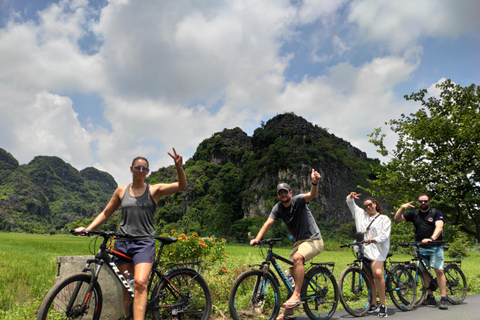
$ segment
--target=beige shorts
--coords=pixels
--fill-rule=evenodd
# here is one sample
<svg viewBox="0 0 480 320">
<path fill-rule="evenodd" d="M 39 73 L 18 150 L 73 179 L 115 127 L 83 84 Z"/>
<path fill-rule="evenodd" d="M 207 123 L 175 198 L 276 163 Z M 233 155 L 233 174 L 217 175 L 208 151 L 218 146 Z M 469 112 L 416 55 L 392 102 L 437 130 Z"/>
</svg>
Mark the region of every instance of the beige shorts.
<svg viewBox="0 0 480 320">
<path fill-rule="evenodd" d="M 304 240 L 296 242 L 289 256 L 289 260 L 293 262 L 293 257 L 295 253 L 299 253 L 304 257 L 305 261 L 305 262 L 312 259 L 313 258 L 317 255 L 322 252 L 324 245 L 323 239 L 319 240 L 315 239 L 311 239 L 307 240 Z"/>
</svg>

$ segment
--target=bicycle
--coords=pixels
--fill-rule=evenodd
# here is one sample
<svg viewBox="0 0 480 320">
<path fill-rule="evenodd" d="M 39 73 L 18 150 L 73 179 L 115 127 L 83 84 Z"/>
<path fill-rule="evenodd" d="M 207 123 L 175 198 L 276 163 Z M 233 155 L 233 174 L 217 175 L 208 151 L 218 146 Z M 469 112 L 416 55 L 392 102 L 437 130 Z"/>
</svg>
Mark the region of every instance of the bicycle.
<svg viewBox="0 0 480 320">
<path fill-rule="evenodd" d="M 352 315 L 358 317 L 365 315 L 371 308 L 373 298 L 372 289 L 373 277 L 368 263 L 364 255 L 364 248 L 365 240 L 340 246 L 341 248 L 346 247 L 358 247 L 357 258 L 353 263 L 348 264 L 348 267 L 342 271 L 338 281 L 341 302 L 346 311 Z M 385 291 L 389 294 L 390 298 L 396 307 L 403 311 L 408 311 L 412 309 L 416 298 L 416 289 L 414 280 L 408 269 L 404 266 L 400 264 L 395 264 L 389 270 L 387 267 L 387 261 L 385 261 L 384 266 Z M 388 258 L 392 257 L 390 253 L 386 257 Z"/>
<path fill-rule="evenodd" d="M 420 253 L 419 249 L 422 244 L 421 241 L 410 242 L 396 243 L 396 245 L 407 247 L 415 246 L 414 258 L 408 261 L 408 267 L 414 277 L 417 284 L 417 299 L 415 303 L 415 307 L 420 306 L 424 301 L 426 297 L 428 289 L 435 291 L 438 287 L 437 279 L 433 275 L 431 270 L 426 265 L 425 260 L 429 261 L 428 257 Z M 461 260 L 451 260 L 449 261 L 444 261 L 444 273 L 446 278 L 447 300 L 454 305 L 462 303 L 466 297 L 467 291 L 467 284 L 465 275 L 461 270 Z M 434 241 L 428 243 L 441 244 L 446 243 L 443 241 Z M 425 286 L 427 282 L 425 278 L 427 274 L 430 283 L 429 287 Z M 422 272 L 418 264 L 421 264 L 424 269 L 427 273 Z"/>
<path fill-rule="evenodd" d="M 70 229 L 70 233 L 96 237 L 92 242 L 99 238 L 103 238 L 98 251 L 93 259 L 88 259 L 83 272 L 70 275 L 53 286 L 44 299 L 38 311 L 37 320 L 64 319 L 89 319 L 96 320 L 100 319 L 103 301 L 101 288 L 98 282 L 98 276 L 101 269 L 104 265 L 113 272 L 115 280 L 120 282 L 122 286 L 128 293 L 133 301 L 135 292 L 110 257 L 115 256 L 131 262 L 132 258 L 111 249 L 107 249 L 109 243 L 114 237 L 127 236 L 116 232 L 93 230 L 76 233 Z M 210 315 L 212 306 L 211 294 L 207 283 L 194 267 L 200 268 L 200 261 L 189 263 L 171 264 L 162 270 L 158 270 L 160 257 L 164 246 L 176 242 L 178 238 L 170 237 L 154 237 L 162 244 L 157 252 L 148 281 L 148 300 L 146 310 L 146 318 L 155 320 L 176 318 L 181 319 L 208 319 Z M 131 303 L 129 315 L 124 320 L 132 319 L 133 315 Z"/>
<path fill-rule="evenodd" d="M 262 240 L 257 243 L 265 260 L 260 264 L 248 265 L 253 269 L 245 271 L 236 278 L 229 294 L 229 308 L 232 318 L 236 320 L 245 319 L 276 319 L 279 313 L 281 305 L 281 296 L 280 287 L 283 283 L 287 290 L 286 298 L 290 297 L 294 290 L 293 286 L 289 282 L 278 264 L 277 259 L 292 266 L 293 262 L 273 252 L 273 247 L 283 239 L 275 238 Z M 334 266 L 334 262 L 326 262 L 322 263 L 311 263 L 306 272 L 301 292 L 301 299 L 305 312 L 310 319 L 330 319 L 335 312 L 338 302 L 338 290 L 335 278 L 331 270 Z M 265 257 L 263 253 L 263 246 L 269 246 Z M 273 271 L 277 273 L 277 277 Z"/>
</svg>

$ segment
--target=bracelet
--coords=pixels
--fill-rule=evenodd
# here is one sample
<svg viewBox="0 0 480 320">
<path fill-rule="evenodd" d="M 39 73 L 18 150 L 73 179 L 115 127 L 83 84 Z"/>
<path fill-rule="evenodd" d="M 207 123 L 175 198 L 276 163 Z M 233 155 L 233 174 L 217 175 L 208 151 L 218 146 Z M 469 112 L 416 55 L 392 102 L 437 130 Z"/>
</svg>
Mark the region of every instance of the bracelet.
<svg viewBox="0 0 480 320">
<path fill-rule="evenodd" d="M 428 238 L 431 239 L 433 241 L 435 241 L 432 237 Z"/>
<path fill-rule="evenodd" d="M 312 182 L 312 183 L 313 186 L 317 186 L 318 185 L 318 181 L 316 184 Z"/>
</svg>

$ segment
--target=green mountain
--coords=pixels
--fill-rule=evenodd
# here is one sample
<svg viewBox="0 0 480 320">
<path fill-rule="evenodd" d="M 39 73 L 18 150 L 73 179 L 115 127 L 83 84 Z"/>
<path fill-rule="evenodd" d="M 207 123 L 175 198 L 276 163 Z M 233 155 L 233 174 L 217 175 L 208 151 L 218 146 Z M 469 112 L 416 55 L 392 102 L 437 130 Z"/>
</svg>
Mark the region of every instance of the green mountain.
<svg viewBox="0 0 480 320">
<path fill-rule="evenodd" d="M 0 230 L 9 231 L 14 230 L 32 232 L 44 232 L 60 228 L 80 217 L 89 217 L 99 212 L 108 202 L 117 184 L 111 175 L 93 168 L 89 168 L 79 171 L 58 157 L 38 156 L 26 165 L 18 165 L 18 161 L 5 150 L 0 149 Z"/>
<path fill-rule="evenodd" d="M 249 136 L 239 128 L 229 129 L 214 134 L 199 145 L 195 153 L 185 166 L 189 187 L 180 194 L 161 199 L 159 214 L 157 220 L 159 230 L 166 231 L 179 228 L 183 231 L 195 231 L 202 235 L 212 234 L 235 237 L 242 240 L 249 231 L 253 234 L 256 229 L 252 226 L 262 224 L 277 201 L 276 192 L 276 185 L 281 182 L 289 182 L 294 194 L 305 193 L 310 190 L 310 175 L 313 167 L 322 175 L 317 198 L 308 205 L 316 219 L 321 223 L 338 227 L 344 222 L 351 222 L 352 218 L 345 203 L 345 198 L 351 191 L 358 190 L 358 185 L 367 186 L 367 178 L 373 178 L 370 165 L 378 163 L 378 159 L 368 159 L 365 153 L 354 147 L 348 142 L 292 113 L 279 114 L 254 131 L 253 137 Z M 152 173 L 150 179 L 152 183 L 169 182 L 177 178 L 172 166 Z M 286 231 L 280 229 L 277 233 L 281 234 Z"/>
<path fill-rule="evenodd" d="M 200 143 L 194 155 L 184 164 L 189 187 L 182 192 L 160 199 L 159 210 L 156 220 L 158 233 L 175 229 L 185 232 L 196 232 L 203 236 L 212 234 L 244 240 L 248 232 L 254 232 L 265 220 L 276 201 L 276 185 L 281 182 L 288 182 L 295 194 L 309 192 L 311 184 L 310 174 L 313 167 L 323 175 L 319 185 L 319 195 L 308 205 L 320 225 L 341 227 L 343 223 L 352 220 L 344 199 L 350 191 L 358 190 L 358 185 L 367 186 L 367 178 L 373 178 L 370 167 L 379 161 L 367 158 L 365 153 L 344 140 L 292 113 L 277 115 L 256 129 L 251 138 L 241 128 L 225 129 Z M 37 157 L 26 165 L 18 165 L 18 161 L 4 150 L 0 149 L 0 230 L 20 230 L 35 232 L 59 229 L 74 221 L 92 217 L 106 205 L 117 185 L 110 174 L 89 168 L 79 171 L 57 157 Z M 172 165 L 152 172 L 148 179 L 150 183 L 168 183 L 177 180 L 177 175 Z M 115 223 L 109 223 L 106 228 L 116 229 Z M 282 234 L 286 231 L 279 225 L 277 233 Z"/>
</svg>

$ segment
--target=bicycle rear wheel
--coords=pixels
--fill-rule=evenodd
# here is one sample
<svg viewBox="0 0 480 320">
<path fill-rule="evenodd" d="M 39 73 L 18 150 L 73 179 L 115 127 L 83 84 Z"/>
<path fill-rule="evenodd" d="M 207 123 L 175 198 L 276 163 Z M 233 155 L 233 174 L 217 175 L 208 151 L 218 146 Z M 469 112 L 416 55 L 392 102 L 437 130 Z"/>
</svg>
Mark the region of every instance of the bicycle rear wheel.
<svg viewBox="0 0 480 320">
<path fill-rule="evenodd" d="M 467 284 L 465 276 L 459 267 L 455 264 L 450 264 L 445 267 L 444 272 L 446 278 L 447 298 L 450 303 L 454 304 L 458 304 L 462 303 L 466 296 L 467 292 Z"/>
<path fill-rule="evenodd" d="M 207 283 L 203 278 L 196 270 L 189 268 L 179 268 L 173 270 L 166 275 L 168 281 L 164 279 L 156 285 L 152 299 L 155 303 L 154 307 L 158 308 L 152 310 L 152 320 L 169 319 L 200 319 L 205 320 L 209 318 L 212 307 L 211 293 Z"/>
<path fill-rule="evenodd" d="M 338 302 L 338 287 L 334 276 L 326 267 L 313 267 L 305 276 L 301 296 L 305 302 L 303 306 L 307 316 L 311 319 L 330 319 L 335 312 Z"/>
<path fill-rule="evenodd" d="M 412 310 L 416 301 L 416 288 L 415 281 L 412 275 L 407 268 L 402 265 L 396 265 L 391 269 L 391 273 L 387 277 L 387 281 L 386 285 L 390 295 L 392 301 L 396 307 L 403 311 L 407 311 Z"/>
<path fill-rule="evenodd" d="M 102 308 L 102 293 L 98 282 L 94 284 L 93 288 L 89 295 L 87 293 L 91 278 L 90 274 L 82 273 L 78 273 L 69 276 L 52 287 L 46 296 L 38 311 L 37 320 L 81 319 L 87 319 L 96 320 L 100 319 Z M 82 307 L 86 301 L 85 309 Z"/>
<path fill-rule="evenodd" d="M 245 319 L 267 319 L 272 320 L 276 318 L 280 310 L 280 290 L 273 277 L 269 274 L 264 275 L 263 270 L 247 270 L 241 274 L 234 282 L 229 295 L 229 308 L 232 318 L 236 320 Z"/>
<path fill-rule="evenodd" d="M 415 281 L 416 287 L 416 300 L 414 304 L 414 308 L 418 307 L 419 306 L 423 303 L 425 299 L 427 294 L 427 290 L 426 281 L 423 273 L 417 265 L 413 263 L 412 263 L 407 266 L 407 267 Z"/>
<path fill-rule="evenodd" d="M 369 311 L 372 304 L 372 292 L 370 284 L 365 272 L 355 267 L 349 267 L 341 272 L 338 285 L 339 289 L 341 302 L 347 312 L 354 316 L 359 317 L 364 315 Z"/>
</svg>

